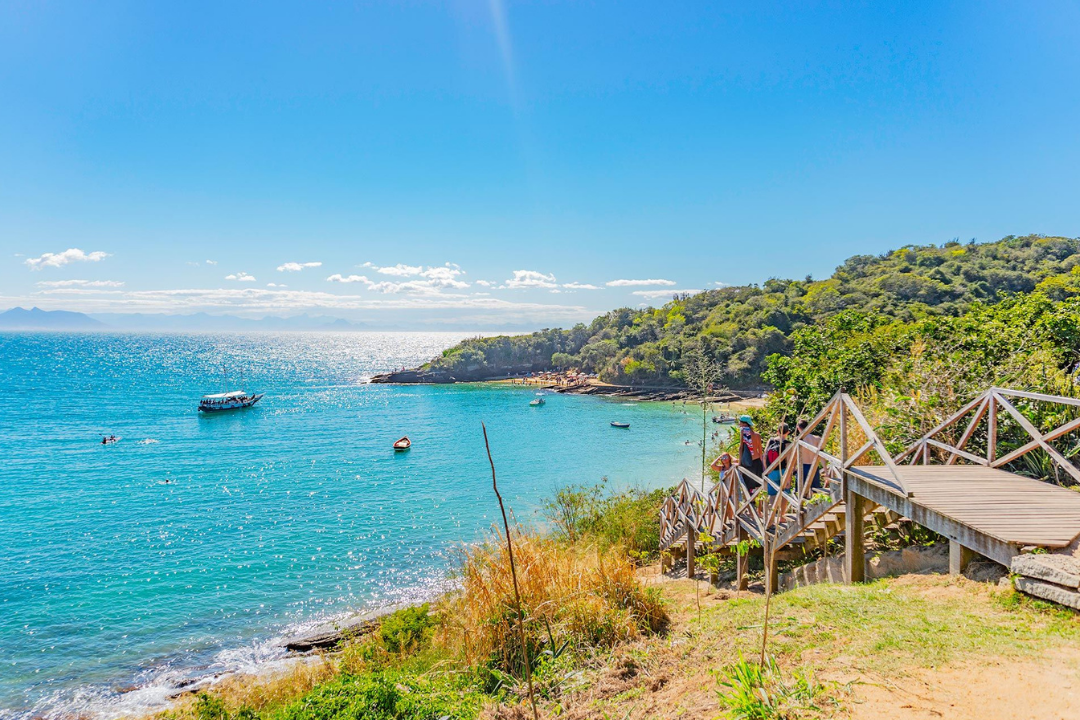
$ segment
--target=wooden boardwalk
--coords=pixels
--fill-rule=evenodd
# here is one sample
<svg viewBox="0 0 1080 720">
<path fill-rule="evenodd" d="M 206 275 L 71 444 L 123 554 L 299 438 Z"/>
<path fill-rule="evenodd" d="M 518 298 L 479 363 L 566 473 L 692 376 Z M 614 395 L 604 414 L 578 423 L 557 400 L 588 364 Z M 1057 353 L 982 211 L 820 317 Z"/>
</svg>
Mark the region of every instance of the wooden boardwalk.
<svg viewBox="0 0 1080 720">
<path fill-rule="evenodd" d="M 862 580 L 864 525 L 874 519 L 904 517 L 949 539 L 952 572 L 959 572 L 976 553 L 1007 566 L 1027 546 L 1059 551 L 1080 538 L 1080 492 L 1001 469 L 1034 450 L 1043 451 L 1058 471 L 1080 484 L 1080 468 L 1051 442 L 1080 435 L 1080 400 L 991 387 L 899 454 L 892 456 L 850 397 L 840 391 L 761 477 L 741 467 L 732 468 L 713 488 L 700 493 L 685 482 L 661 509 L 661 551 L 681 549 L 692 569 L 695 552 L 731 551 L 748 539 L 761 544 L 772 565 L 766 583 L 775 588 L 777 551 L 789 546 L 812 549 L 843 532 L 845 543 L 845 563 L 848 582 Z M 1068 411 L 1051 416 L 1064 418 L 1061 425 L 1044 433 L 1021 411 L 1045 402 Z M 1009 447 L 998 448 L 1003 427 L 1012 433 Z M 1017 443 L 1017 427 L 1027 436 Z M 740 584 L 745 563 L 739 562 Z"/>
<path fill-rule="evenodd" d="M 889 484 L 893 477 L 886 466 L 858 466 L 853 484 L 855 491 L 907 517 L 918 516 L 926 526 L 948 536 L 956 534 L 965 534 L 971 549 L 1006 565 L 1024 546 L 1035 546 L 1051 549 L 1067 548 L 1080 534 L 1080 492 L 981 465 L 934 465 L 918 466 L 903 465 L 896 467 L 907 492 L 906 497 Z M 953 532 L 941 532 L 950 525 Z M 870 483 L 878 485 L 877 489 L 867 487 Z"/>
</svg>

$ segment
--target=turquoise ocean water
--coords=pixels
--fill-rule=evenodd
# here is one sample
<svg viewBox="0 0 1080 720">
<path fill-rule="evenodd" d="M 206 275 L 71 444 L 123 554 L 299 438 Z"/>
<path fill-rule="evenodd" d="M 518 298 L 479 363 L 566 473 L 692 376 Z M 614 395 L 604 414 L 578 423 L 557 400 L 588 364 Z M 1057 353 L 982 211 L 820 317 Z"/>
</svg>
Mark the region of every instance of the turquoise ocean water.
<svg viewBox="0 0 1080 720">
<path fill-rule="evenodd" d="M 207 335 L 0 333 L 0 718 L 79 714 L 107 718 L 158 704 L 180 684 L 221 671 L 258 668 L 281 658 L 280 638 L 314 621 L 385 603 L 429 596 L 445 586 L 455 546 L 477 539 L 497 518 L 479 422 L 487 422 L 504 497 L 524 522 L 541 522 L 537 504 L 559 483 L 594 483 L 606 476 L 611 486 L 667 486 L 696 473 L 700 456 L 700 416 L 665 403 L 630 404 L 589 397 L 550 395 L 541 409 L 527 406 L 536 390 L 490 385 L 388 387 L 365 382 L 373 373 L 418 364 L 462 338 L 461 334 L 423 333 Z M 204 416 L 194 409 L 201 394 L 240 387 L 268 395 L 250 410 Z M 390 444 L 405 433 L 415 441 L 409 453 L 394 454 Z M 632 423 L 629 432 L 608 427 L 614 418 Z M 226 389 L 220 372 L 223 364 L 235 371 Z M 101 446 L 103 433 L 123 438 L 115 445 Z"/>
</svg>

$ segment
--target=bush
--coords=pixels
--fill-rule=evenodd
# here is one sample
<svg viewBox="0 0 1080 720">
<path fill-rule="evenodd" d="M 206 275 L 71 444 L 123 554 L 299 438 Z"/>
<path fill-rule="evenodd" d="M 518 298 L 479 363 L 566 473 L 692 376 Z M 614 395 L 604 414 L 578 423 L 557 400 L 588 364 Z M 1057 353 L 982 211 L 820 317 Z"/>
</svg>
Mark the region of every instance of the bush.
<svg viewBox="0 0 1080 720">
<path fill-rule="evenodd" d="M 577 648 L 606 647 L 661 629 L 669 619 L 656 591 L 648 592 L 638 579 L 634 565 L 620 548 L 581 543 L 567 544 L 553 538 L 513 532 L 514 553 L 525 621 L 526 648 L 530 658 L 559 651 L 566 644 Z M 485 544 L 466 548 L 461 572 L 462 592 L 446 600 L 434 641 L 440 648 L 470 664 L 481 663 L 521 678 L 522 674 L 522 649 L 517 631 L 513 584 L 505 542 L 497 536 Z"/>
<path fill-rule="evenodd" d="M 602 483 L 594 486 L 572 485 L 558 488 L 553 496 L 544 506 L 544 513 L 554 526 L 558 537 L 571 543 L 582 541 L 597 543 L 605 547 L 620 546 L 635 560 L 645 560 L 657 554 L 659 543 L 659 508 L 670 490 L 645 491 L 640 489 L 631 489 L 605 494 L 605 485 Z"/>
<path fill-rule="evenodd" d="M 397 671 L 385 670 L 356 675 L 345 675 L 323 685 L 272 714 L 268 720 L 432 720 L 439 718 L 476 718 L 484 700 L 478 689 L 464 681 L 441 675 L 428 679 Z"/>
<path fill-rule="evenodd" d="M 429 604 L 425 603 L 419 606 L 408 607 L 397 611 L 385 617 L 382 621 L 380 628 L 380 636 L 385 646 L 386 650 L 392 653 L 399 653 L 418 650 L 429 641 L 434 623 L 429 614 Z"/>
</svg>

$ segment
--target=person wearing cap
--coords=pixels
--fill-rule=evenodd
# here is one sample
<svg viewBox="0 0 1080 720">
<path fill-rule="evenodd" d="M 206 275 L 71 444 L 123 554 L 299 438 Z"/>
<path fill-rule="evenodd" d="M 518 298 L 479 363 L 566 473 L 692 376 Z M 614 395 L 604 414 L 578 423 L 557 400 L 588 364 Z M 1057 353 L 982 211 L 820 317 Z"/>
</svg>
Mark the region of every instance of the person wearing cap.
<svg viewBox="0 0 1080 720">
<path fill-rule="evenodd" d="M 760 436 L 754 429 L 754 422 L 752 416 L 742 414 L 739 418 L 740 434 L 740 455 L 739 464 L 758 477 L 762 477 L 764 470 L 762 441 Z M 760 483 L 752 478 L 744 477 L 747 487 L 751 492 L 760 487 Z"/>
</svg>

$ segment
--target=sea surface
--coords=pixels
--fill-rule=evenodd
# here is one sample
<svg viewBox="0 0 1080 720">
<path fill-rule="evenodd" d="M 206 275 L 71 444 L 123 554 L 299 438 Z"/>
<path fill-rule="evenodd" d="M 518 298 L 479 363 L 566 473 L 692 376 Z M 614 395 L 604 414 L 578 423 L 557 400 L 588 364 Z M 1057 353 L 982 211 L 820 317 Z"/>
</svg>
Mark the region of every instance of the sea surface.
<svg viewBox="0 0 1080 720">
<path fill-rule="evenodd" d="M 700 416 L 668 403 L 631 403 L 550 393 L 540 409 L 527 405 L 537 390 L 503 385 L 391 386 L 367 383 L 372 374 L 424 362 L 464 336 L 446 333 L 214 334 L 0 333 L 0 718 L 78 715 L 105 718 L 156 707 L 181 684 L 228 670 L 255 670 L 281 659 L 280 638 L 315 622 L 392 602 L 429 597 L 447 586 L 447 573 L 461 544 L 479 539 L 498 518 L 480 425 L 486 421 L 503 495 L 521 522 L 542 524 L 541 502 L 559 484 L 608 482 L 611 486 L 665 487 L 698 473 Z M 266 392 L 264 400 L 252 409 L 206 416 L 195 411 L 199 395 L 229 389 Z M 415 443 L 408 453 L 393 453 L 391 444 L 405 434 Z M 608 426 L 615 419 L 632 423 L 629 431 Z M 115 445 L 101 445 L 105 433 L 121 437 Z"/>
</svg>

